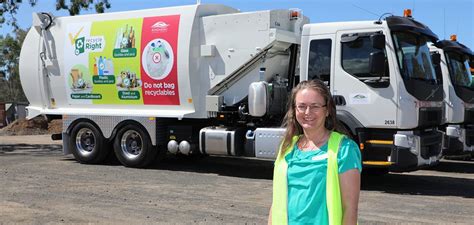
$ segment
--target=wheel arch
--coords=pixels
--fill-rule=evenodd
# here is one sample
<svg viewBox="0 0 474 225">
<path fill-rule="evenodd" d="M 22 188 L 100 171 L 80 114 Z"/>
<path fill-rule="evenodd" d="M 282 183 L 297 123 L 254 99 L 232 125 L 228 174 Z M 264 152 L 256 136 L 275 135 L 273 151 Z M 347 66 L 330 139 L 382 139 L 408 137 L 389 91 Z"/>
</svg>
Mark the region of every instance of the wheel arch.
<svg viewBox="0 0 474 225">
<path fill-rule="evenodd" d="M 346 111 L 342 110 L 337 110 L 337 118 L 344 127 L 355 137 L 357 137 L 357 129 L 359 128 L 363 128 L 363 126 L 353 115 Z"/>
</svg>

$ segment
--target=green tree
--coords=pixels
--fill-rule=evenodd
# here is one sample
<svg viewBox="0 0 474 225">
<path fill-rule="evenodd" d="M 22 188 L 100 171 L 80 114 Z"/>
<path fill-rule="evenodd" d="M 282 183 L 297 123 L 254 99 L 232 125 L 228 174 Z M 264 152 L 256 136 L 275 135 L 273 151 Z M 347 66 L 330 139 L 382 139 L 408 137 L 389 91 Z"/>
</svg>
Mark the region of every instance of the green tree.
<svg viewBox="0 0 474 225">
<path fill-rule="evenodd" d="M 26 35 L 26 31 L 21 29 L 16 29 L 14 33 L 15 37 L 8 35 L 6 37 L 0 36 L 0 49 L 3 49 L 0 53 L 0 72 L 2 75 L 0 78 L 0 101 L 7 102 L 28 102 L 23 92 L 20 81 L 19 76 L 19 66 L 18 61 L 21 49 L 22 43 Z"/>
<path fill-rule="evenodd" d="M 71 16 L 78 15 L 83 9 L 87 10 L 93 7 L 97 13 L 103 13 L 106 9 L 110 9 L 111 5 L 108 0 L 69 0 L 67 3 L 66 0 L 56 0 L 56 10 L 67 10 Z M 17 23 L 16 16 L 17 11 L 24 0 L 0 0 L 0 27 L 2 27 L 4 23 L 13 27 L 14 30 L 19 28 Z M 38 0 L 28 0 L 28 5 L 35 6 Z"/>
</svg>

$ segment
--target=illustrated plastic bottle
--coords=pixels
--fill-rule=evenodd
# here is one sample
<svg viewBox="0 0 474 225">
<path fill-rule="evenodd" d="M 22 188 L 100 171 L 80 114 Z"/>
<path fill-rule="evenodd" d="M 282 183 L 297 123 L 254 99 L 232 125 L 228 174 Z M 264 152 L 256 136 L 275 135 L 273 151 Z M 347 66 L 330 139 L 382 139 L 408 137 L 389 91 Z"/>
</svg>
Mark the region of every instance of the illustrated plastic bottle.
<svg viewBox="0 0 474 225">
<path fill-rule="evenodd" d="M 97 63 L 94 63 L 93 68 L 93 75 L 98 75 L 98 72 Z"/>
<path fill-rule="evenodd" d="M 103 71 L 103 75 L 109 75 L 110 73 L 109 74 L 110 70 L 109 72 L 108 59 L 105 57 L 103 57 L 103 62 L 104 66 Z"/>
<path fill-rule="evenodd" d="M 104 62 L 102 56 L 99 57 L 98 68 L 98 75 L 104 75 L 104 69 L 105 67 Z"/>
<path fill-rule="evenodd" d="M 114 75 L 114 68 L 112 59 L 107 59 L 105 63 L 106 63 L 106 66 L 108 71 L 108 75 Z"/>
</svg>

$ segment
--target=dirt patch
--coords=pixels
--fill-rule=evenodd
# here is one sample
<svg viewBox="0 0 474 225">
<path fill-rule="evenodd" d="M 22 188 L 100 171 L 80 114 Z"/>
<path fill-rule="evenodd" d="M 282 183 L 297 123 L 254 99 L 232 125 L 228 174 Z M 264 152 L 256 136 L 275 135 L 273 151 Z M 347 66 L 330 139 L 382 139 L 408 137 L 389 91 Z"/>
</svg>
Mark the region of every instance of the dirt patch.
<svg viewBox="0 0 474 225">
<path fill-rule="evenodd" d="M 48 132 L 51 134 L 57 133 L 61 133 L 62 131 L 62 119 L 57 119 L 50 121 L 48 124 Z"/>
<path fill-rule="evenodd" d="M 25 135 L 41 135 L 48 134 L 61 133 L 62 129 L 62 119 L 57 119 L 49 121 L 44 116 L 39 116 L 30 120 L 22 119 L 17 120 L 5 127 L 0 130 L 0 135 L 6 136 Z"/>
</svg>

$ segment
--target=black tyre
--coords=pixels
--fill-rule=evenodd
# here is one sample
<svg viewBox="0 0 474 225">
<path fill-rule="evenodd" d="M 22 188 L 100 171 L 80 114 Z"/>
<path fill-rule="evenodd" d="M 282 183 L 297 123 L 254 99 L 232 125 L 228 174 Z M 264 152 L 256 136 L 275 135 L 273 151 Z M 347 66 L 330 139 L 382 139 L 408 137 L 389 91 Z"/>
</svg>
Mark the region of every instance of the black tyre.
<svg viewBox="0 0 474 225">
<path fill-rule="evenodd" d="M 103 136 L 100 130 L 95 126 L 89 122 L 80 122 L 75 125 L 71 131 L 71 138 L 69 144 L 69 146 L 76 160 L 81 163 L 88 164 L 93 164 L 102 163 L 109 153 L 109 149 L 107 146 L 106 140 Z"/>
<path fill-rule="evenodd" d="M 131 167 L 145 167 L 149 165 L 156 157 L 157 151 L 152 144 L 148 133 L 144 129 L 137 125 L 132 124 L 128 124 L 120 129 L 117 134 L 114 140 L 114 151 L 117 158 L 124 166 Z"/>
</svg>

